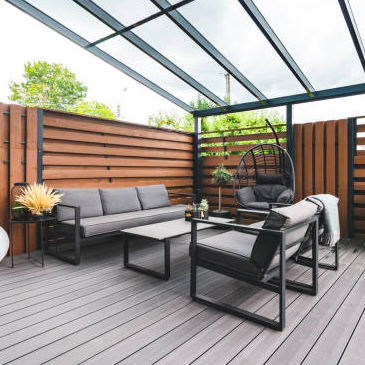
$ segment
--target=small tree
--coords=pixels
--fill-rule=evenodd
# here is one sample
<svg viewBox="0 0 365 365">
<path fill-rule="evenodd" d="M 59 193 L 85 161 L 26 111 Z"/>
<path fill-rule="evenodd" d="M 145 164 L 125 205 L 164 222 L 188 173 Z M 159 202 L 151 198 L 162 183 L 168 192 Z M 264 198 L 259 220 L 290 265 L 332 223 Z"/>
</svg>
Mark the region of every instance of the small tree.
<svg viewBox="0 0 365 365">
<path fill-rule="evenodd" d="M 218 166 L 217 166 L 215 170 L 212 174 L 212 183 L 218 186 L 219 190 L 219 209 L 217 210 L 221 211 L 221 187 L 226 184 L 230 183 L 232 180 L 232 174 L 225 168 L 223 164 L 222 164 Z"/>
<path fill-rule="evenodd" d="M 115 115 L 111 107 L 103 103 L 94 100 L 92 101 L 83 101 L 77 102 L 76 106 L 67 107 L 68 111 L 82 114 L 91 115 L 104 118 L 115 119 Z"/>
</svg>

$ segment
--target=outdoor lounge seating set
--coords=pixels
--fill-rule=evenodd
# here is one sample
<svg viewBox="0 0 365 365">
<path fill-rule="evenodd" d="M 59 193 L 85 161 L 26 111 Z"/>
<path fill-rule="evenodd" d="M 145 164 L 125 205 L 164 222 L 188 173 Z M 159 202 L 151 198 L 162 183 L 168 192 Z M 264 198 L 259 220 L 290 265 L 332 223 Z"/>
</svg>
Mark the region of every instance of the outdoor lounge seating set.
<svg viewBox="0 0 365 365">
<path fill-rule="evenodd" d="M 80 263 L 80 247 L 81 241 L 113 234 L 124 234 L 124 263 L 126 267 L 168 280 L 170 276 L 170 256 L 169 239 L 181 235 L 191 233 L 191 295 L 192 299 L 231 313 L 277 330 L 282 330 L 285 326 L 285 291 L 289 289 L 316 296 L 318 289 L 318 245 L 319 225 L 321 209 L 313 202 L 304 200 L 292 205 L 288 204 L 265 211 L 252 210 L 266 219 L 250 225 L 236 224 L 229 219 L 210 218 L 206 220 L 194 218 L 189 223 L 184 220 L 185 205 L 172 205 L 165 185 L 154 185 L 133 188 L 99 189 L 57 189 L 64 195 L 57 209 L 57 223 L 55 229 L 57 235 L 69 232 L 74 239 L 74 259 L 68 258 L 59 252 L 56 244 L 52 253 L 74 264 Z M 198 266 L 232 277 L 279 294 L 279 320 L 273 320 L 197 294 L 196 283 L 196 271 Z M 148 237 L 164 243 L 165 257 L 165 272 L 161 273 L 129 263 L 128 235 Z M 312 284 L 286 280 L 286 269 L 294 264 L 309 266 L 312 272 Z M 197 232 L 204 228 L 221 227 L 213 237 L 198 239 Z M 336 266 L 328 266 L 324 268 L 337 269 L 338 258 L 336 246 Z M 304 257 L 303 253 L 311 249 L 311 257 Z M 194 198 L 193 194 L 183 194 L 188 195 Z"/>
<path fill-rule="evenodd" d="M 57 205 L 57 222 L 53 234 L 56 244 L 46 248 L 47 252 L 75 265 L 80 264 L 80 251 L 81 243 L 92 239 L 103 238 L 110 235 L 121 234 L 121 230 L 185 217 L 185 204 L 172 205 L 165 185 L 151 185 L 128 188 L 98 189 L 56 189 L 63 195 L 61 204 Z M 60 247 L 58 243 L 60 237 L 70 238 L 74 246 L 74 256 L 70 257 L 59 251 Z M 194 194 L 170 193 L 170 195 L 194 197 Z"/>
</svg>

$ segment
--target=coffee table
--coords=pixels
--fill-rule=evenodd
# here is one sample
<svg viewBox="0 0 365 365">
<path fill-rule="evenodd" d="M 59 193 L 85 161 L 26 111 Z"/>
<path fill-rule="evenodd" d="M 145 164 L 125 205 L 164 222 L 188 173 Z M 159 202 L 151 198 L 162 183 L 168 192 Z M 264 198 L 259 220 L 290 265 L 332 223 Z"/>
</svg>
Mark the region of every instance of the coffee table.
<svg viewBox="0 0 365 365">
<path fill-rule="evenodd" d="M 166 280 L 170 279 L 170 239 L 186 234 L 191 233 L 191 222 L 185 220 L 185 218 L 180 219 L 156 223 L 122 230 L 124 243 L 124 266 L 133 270 Z M 164 243 L 164 271 L 163 273 L 152 270 L 129 262 L 129 236 L 134 236 L 145 237 Z M 234 221 L 231 219 L 214 217 L 210 217 L 207 221 L 207 223 L 197 223 L 197 229 L 200 230 L 207 229 L 213 227 L 208 222 L 228 223 Z"/>
</svg>

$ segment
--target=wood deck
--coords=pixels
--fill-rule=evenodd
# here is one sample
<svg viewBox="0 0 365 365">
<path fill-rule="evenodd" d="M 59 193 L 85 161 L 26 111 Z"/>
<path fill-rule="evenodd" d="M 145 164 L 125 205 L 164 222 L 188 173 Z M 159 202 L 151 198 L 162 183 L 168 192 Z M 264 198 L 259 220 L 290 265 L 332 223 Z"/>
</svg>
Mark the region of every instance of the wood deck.
<svg viewBox="0 0 365 365">
<path fill-rule="evenodd" d="M 319 294 L 315 297 L 287 291 L 287 328 L 282 332 L 276 332 L 226 314 L 191 301 L 189 295 L 189 277 L 188 236 L 173 239 L 171 247 L 172 265 L 172 278 L 167 282 L 122 268 L 120 241 L 112 241 L 83 248 L 82 264 L 76 267 L 47 256 L 44 270 L 26 261 L 24 256 L 17 257 L 15 269 L 9 269 L 7 259 L 0 264 L 0 364 L 8 364 L 114 364 L 236 364 L 324 364 L 365 365 L 365 252 L 359 241 L 345 239 L 340 248 L 340 268 L 338 272 L 319 270 Z M 205 270 L 199 270 L 198 291 L 274 318 L 277 314 L 278 306 L 276 295 Z M 131 259 L 155 269 L 162 263 L 162 248 L 145 240 L 135 240 L 135 245 L 131 245 Z M 310 281 L 310 274 L 307 268 L 296 265 L 289 270 L 289 277 Z M 321 249 L 320 256 L 323 262 L 332 263 L 332 255 Z M 204 235 L 213 234 L 210 230 L 200 233 Z"/>
</svg>

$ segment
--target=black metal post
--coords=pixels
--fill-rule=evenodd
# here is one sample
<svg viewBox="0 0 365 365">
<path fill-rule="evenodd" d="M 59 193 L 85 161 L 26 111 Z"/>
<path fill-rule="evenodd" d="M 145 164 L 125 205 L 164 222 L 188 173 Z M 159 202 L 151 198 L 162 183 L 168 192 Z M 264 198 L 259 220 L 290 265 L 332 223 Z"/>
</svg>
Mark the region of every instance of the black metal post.
<svg viewBox="0 0 365 365">
<path fill-rule="evenodd" d="M 293 160 L 294 157 L 294 138 L 293 117 L 293 108 L 292 104 L 287 104 L 286 107 L 286 125 L 287 145 L 287 149 L 288 153 Z"/>
<path fill-rule="evenodd" d="M 37 111 L 37 182 L 42 184 L 43 180 L 42 174 L 43 168 L 43 118 L 44 112 L 43 110 L 38 108 Z"/>
<path fill-rule="evenodd" d="M 353 217 L 354 211 L 354 157 L 357 152 L 357 118 L 349 118 L 348 121 L 348 210 L 347 208 L 348 216 L 348 236 L 353 238 L 354 230 L 354 221 Z"/>
<path fill-rule="evenodd" d="M 193 172 L 194 192 L 196 201 L 200 203 L 201 197 L 201 121 L 199 117 L 194 117 L 194 159 Z"/>
</svg>

